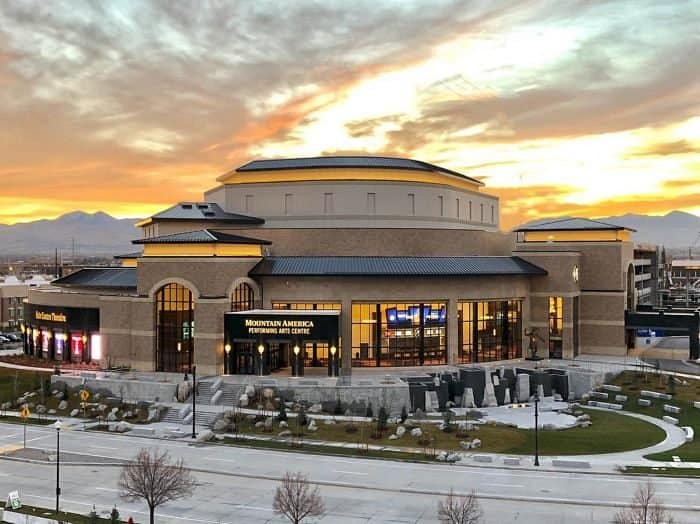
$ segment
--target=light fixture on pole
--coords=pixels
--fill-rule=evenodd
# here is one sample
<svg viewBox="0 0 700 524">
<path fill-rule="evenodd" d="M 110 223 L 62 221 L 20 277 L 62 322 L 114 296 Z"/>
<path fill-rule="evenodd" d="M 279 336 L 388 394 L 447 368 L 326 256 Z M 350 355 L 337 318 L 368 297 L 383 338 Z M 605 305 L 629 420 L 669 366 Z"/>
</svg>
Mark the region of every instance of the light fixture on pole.
<svg viewBox="0 0 700 524">
<path fill-rule="evenodd" d="M 56 420 L 56 421 L 53 425 L 57 432 L 56 434 L 57 438 L 56 451 L 56 505 L 55 509 L 57 515 L 59 511 L 59 500 L 61 491 L 60 488 L 60 431 L 62 424 L 60 420 Z"/>
<path fill-rule="evenodd" d="M 335 345 L 331 345 L 330 349 L 331 357 L 331 376 L 337 376 L 338 374 L 338 368 L 336 355 L 337 351 L 337 349 Z"/>
<path fill-rule="evenodd" d="M 257 349 L 258 349 L 260 364 L 260 376 L 263 376 L 264 367 L 263 360 L 263 356 L 265 349 L 264 345 L 260 344 Z"/>
<path fill-rule="evenodd" d="M 534 466 L 540 466 L 539 459 L 538 436 L 538 405 L 540 400 L 539 397 L 539 392 L 536 392 L 534 397 L 535 407 L 535 455 Z"/>
<path fill-rule="evenodd" d="M 226 343 L 224 347 L 225 352 L 224 369 L 224 373 L 229 375 L 230 371 L 229 356 L 231 349 L 231 345 L 227 343 Z"/>
<path fill-rule="evenodd" d="M 293 347 L 294 359 L 293 372 L 293 376 L 297 376 L 296 377 L 300 376 L 299 356 L 300 348 L 297 344 Z"/>
</svg>

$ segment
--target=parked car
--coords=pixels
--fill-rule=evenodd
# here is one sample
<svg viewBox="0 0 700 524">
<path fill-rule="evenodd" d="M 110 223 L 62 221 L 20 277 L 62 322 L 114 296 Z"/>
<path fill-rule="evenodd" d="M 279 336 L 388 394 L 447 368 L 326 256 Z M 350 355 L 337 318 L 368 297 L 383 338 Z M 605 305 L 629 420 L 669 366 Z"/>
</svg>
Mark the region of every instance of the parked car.
<svg viewBox="0 0 700 524">
<path fill-rule="evenodd" d="M 10 339 L 3 335 L 0 335 L 0 344 L 6 344 L 12 342 Z"/>
<path fill-rule="evenodd" d="M 15 333 L 8 333 L 10 334 L 5 334 L 4 336 L 14 342 L 22 342 L 22 337 L 19 335 Z"/>
</svg>

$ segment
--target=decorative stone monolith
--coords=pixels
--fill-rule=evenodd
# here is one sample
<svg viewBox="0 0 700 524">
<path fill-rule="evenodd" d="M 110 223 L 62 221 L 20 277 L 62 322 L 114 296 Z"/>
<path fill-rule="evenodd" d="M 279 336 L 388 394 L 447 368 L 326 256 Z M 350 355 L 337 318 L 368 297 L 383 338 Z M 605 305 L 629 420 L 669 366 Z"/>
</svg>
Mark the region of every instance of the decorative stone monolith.
<svg viewBox="0 0 700 524">
<path fill-rule="evenodd" d="M 475 404 L 474 394 L 472 388 L 465 388 L 462 398 L 462 407 L 467 408 L 472 408 L 476 407 Z"/>
<path fill-rule="evenodd" d="M 529 374 L 522 373 L 517 375 L 516 384 L 516 396 L 518 402 L 524 402 L 528 400 L 530 395 L 530 391 Z"/>
</svg>

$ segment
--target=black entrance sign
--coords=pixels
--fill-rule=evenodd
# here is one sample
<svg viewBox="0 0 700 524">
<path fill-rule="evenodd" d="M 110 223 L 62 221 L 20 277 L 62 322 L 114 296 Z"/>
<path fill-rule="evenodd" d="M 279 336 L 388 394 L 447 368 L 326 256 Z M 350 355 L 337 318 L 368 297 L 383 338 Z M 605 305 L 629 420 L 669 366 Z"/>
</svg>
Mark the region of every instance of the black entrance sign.
<svg viewBox="0 0 700 524">
<path fill-rule="evenodd" d="M 99 309 L 95 308 L 83 308 L 50 306 L 24 303 L 24 317 L 26 325 L 39 326 L 45 326 L 58 329 L 70 330 L 87 331 L 91 332 L 99 330 Z"/>
<path fill-rule="evenodd" d="M 337 344 L 339 329 L 339 318 L 337 313 L 300 313 L 281 310 L 278 313 L 238 312 L 225 313 L 225 330 L 228 341 L 241 340 L 291 340 L 328 341 Z"/>
</svg>

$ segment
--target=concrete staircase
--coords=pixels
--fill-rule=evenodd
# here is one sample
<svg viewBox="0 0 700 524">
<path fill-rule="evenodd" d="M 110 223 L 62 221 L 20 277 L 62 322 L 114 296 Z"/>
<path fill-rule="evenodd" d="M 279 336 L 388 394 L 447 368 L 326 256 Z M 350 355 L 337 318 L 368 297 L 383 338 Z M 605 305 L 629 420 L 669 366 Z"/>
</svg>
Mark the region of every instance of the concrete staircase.
<svg viewBox="0 0 700 524">
<path fill-rule="evenodd" d="M 206 411 L 196 410 L 196 425 L 210 427 L 212 427 L 216 420 L 222 416 L 222 412 L 218 411 Z M 163 417 L 161 418 L 161 422 L 164 422 L 173 424 L 190 426 L 191 420 L 186 423 L 184 419 L 180 414 L 182 407 L 170 407 Z"/>
</svg>

